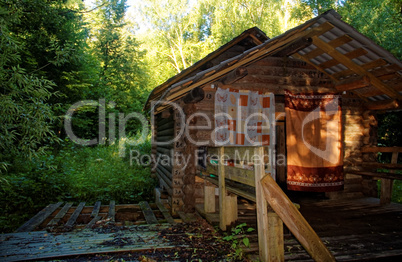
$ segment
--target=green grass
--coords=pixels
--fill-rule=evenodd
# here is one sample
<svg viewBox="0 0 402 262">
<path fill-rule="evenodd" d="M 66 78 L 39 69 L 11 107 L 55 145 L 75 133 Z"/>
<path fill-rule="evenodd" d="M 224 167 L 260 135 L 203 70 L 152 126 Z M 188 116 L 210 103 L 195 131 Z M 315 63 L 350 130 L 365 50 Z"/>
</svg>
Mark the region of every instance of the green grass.
<svg viewBox="0 0 402 262">
<path fill-rule="evenodd" d="M 108 203 L 112 199 L 119 203 L 136 203 L 143 200 L 149 201 L 153 199 L 153 190 L 156 184 L 155 180 L 151 176 L 149 167 L 135 166 L 130 166 L 129 159 L 120 157 L 117 146 L 82 147 L 67 142 L 56 154 L 48 153 L 30 161 L 16 161 L 15 165 L 17 168 L 6 174 L 0 182 L 0 206 L 2 210 L 0 214 L 0 232 L 10 232 L 16 229 L 22 223 L 26 221 L 48 204 L 60 201 L 78 203 L 84 200 L 89 206 L 98 201 Z M 148 142 L 136 148 L 145 155 L 150 152 L 150 144 Z"/>
</svg>

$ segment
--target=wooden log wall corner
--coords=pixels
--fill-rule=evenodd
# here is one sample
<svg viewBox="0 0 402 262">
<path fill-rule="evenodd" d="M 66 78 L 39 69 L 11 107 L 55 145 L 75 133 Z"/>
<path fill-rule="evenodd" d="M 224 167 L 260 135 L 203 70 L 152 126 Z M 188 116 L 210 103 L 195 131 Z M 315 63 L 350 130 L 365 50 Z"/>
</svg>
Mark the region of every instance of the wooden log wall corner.
<svg viewBox="0 0 402 262">
<path fill-rule="evenodd" d="M 164 190 L 171 196 L 173 192 L 171 179 L 172 177 L 172 168 L 167 164 L 165 162 L 171 163 L 173 144 L 169 141 L 173 140 L 174 133 L 173 126 L 173 115 L 169 112 L 163 113 L 163 112 L 157 116 L 156 121 L 156 137 L 155 141 L 159 144 L 153 146 L 152 153 L 158 161 L 155 165 L 156 166 L 155 170 L 158 178 L 160 187 Z"/>
<path fill-rule="evenodd" d="M 197 148 L 195 144 L 187 137 L 185 137 L 186 146 L 184 150 L 184 154 L 185 160 L 187 164 L 184 168 L 183 184 L 182 188 L 183 194 L 183 210 L 185 213 L 194 212 L 195 208 L 195 195 L 194 197 L 195 186 L 196 166 L 195 162 L 196 156 L 195 156 Z M 184 107 L 185 116 L 189 116 L 193 115 L 196 111 L 194 104 L 186 104 Z M 194 137 L 198 131 L 195 129 L 189 129 L 189 120 L 192 120 L 186 117 L 186 132 L 190 137 Z"/>
<path fill-rule="evenodd" d="M 176 215 L 180 211 L 183 204 L 183 193 L 182 188 L 184 184 L 183 181 L 185 173 L 185 168 L 183 162 L 183 157 L 185 157 L 185 150 L 186 144 L 184 140 L 184 133 L 182 133 L 185 127 L 185 115 L 183 111 L 175 108 L 173 113 L 174 119 L 174 136 L 178 138 L 174 143 L 173 150 L 173 160 L 172 173 L 173 193 L 170 200 L 171 204 L 171 210 L 173 215 Z"/>
</svg>

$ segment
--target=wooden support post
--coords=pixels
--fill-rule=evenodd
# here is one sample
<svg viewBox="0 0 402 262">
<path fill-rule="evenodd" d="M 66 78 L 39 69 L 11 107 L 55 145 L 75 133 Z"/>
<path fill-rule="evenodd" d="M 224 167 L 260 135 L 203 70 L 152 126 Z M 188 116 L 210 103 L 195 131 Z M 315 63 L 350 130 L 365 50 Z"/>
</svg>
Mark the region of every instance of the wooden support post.
<svg viewBox="0 0 402 262">
<path fill-rule="evenodd" d="M 256 198 L 257 218 L 259 253 L 260 261 L 284 261 L 283 227 L 282 222 L 278 217 L 275 212 L 268 212 L 268 204 L 264 197 L 263 189 L 260 181 L 265 176 L 264 151 L 264 147 L 258 147 L 254 149 L 254 162 L 255 180 Z"/>
<path fill-rule="evenodd" d="M 238 212 L 237 199 L 237 195 L 234 194 L 230 194 L 226 196 L 226 206 L 227 214 L 226 221 L 227 225 L 230 225 L 235 222 L 238 218 Z"/>
<path fill-rule="evenodd" d="M 273 211 L 269 210 L 268 213 L 268 238 L 269 240 L 267 244 L 268 246 L 269 256 L 269 260 L 267 261 L 284 261 L 284 247 L 283 226 L 283 222 L 279 216 Z"/>
<path fill-rule="evenodd" d="M 215 192 L 215 187 L 213 186 L 206 186 L 208 185 L 204 186 L 204 209 L 205 213 L 215 213 L 216 209 Z"/>
<path fill-rule="evenodd" d="M 295 206 L 277 184 L 270 175 L 266 175 L 258 184 L 261 185 L 265 199 L 270 205 L 305 249 L 310 255 L 314 261 L 335 261 L 334 257 L 308 223 Z M 259 235 L 263 231 L 259 228 Z"/>
<path fill-rule="evenodd" d="M 391 179 L 387 179 L 383 178 L 382 180 L 381 178 L 381 188 L 380 201 L 380 205 L 386 205 L 391 203 L 392 193 L 393 181 L 395 180 Z M 398 152 L 393 152 L 392 155 L 391 164 L 397 164 L 398 156 Z M 389 172 L 393 173 L 396 171 L 392 170 Z"/>
<path fill-rule="evenodd" d="M 226 214 L 227 216 L 226 209 L 226 199 L 227 193 L 225 185 L 225 173 L 224 158 L 223 160 L 224 154 L 224 147 L 219 147 L 218 150 L 219 157 L 218 172 L 219 193 L 219 221 L 220 221 L 219 225 L 221 230 L 226 231 L 227 222 L 226 221 Z"/>
</svg>

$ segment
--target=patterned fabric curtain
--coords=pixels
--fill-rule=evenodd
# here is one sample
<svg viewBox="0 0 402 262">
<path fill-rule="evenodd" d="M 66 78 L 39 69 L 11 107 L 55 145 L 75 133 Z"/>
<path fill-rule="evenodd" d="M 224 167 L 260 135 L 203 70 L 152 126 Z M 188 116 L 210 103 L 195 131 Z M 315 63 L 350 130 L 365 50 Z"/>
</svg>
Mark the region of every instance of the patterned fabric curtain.
<svg viewBox="0 0 402 262">
<path fill-rule="evenodd" d="M 341 110 L 341 96 L 330 94 L 295 94 L 285 91 L 285 98 L 287 153 L 287 186 L 289 190 L 319 192 L 325 192 L 343 190 L 343 164 L 341 122 L 342 113 Z"/>
<path fill-rule="evenodd" d="M 222 89 L 218 88 L 215 97 L 215 146 L 273 146 L 275 141 L 273 136 L 274 132 L 271 133 L 273 121 L 275 114 L 274 96 L 272 93 L 268 94 L 261 94 L 247 90 L 242 90 Z"/>
</svg>

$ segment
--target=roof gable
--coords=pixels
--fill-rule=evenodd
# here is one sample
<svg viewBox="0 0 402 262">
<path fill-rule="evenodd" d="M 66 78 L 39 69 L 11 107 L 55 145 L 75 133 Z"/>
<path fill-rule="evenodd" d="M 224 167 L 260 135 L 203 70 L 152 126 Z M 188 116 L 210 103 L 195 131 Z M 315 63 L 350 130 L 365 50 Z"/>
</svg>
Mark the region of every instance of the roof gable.
<svg viewBox="0 0 402 262">
<path fill-rule="evenodd" d="M 402 99 L 402 63 L 391 54 L 346 23 L 341 20 L 339 14 L 331 10 L 272 39 L 266 41 L 255 47 L 245 51 L 241 54 L 224 61 L 217 65 L 196 74 L 191 77 L 183 78 L 178 81 L 173 81 L 164 86 L 162 91 L 149 95 L 152 99 L 173 101 L 179 99 L 195 87 L 201 87 L 223 77 L 240 66 L 245 66 L 268 56 L 290 56 L 305 61 L 323 73 L 327 75 L 333 80 L 338 91 L 351 91 L 367 102 L 373 101 L 386 102 L 396 101 L 392 106 L 398 106 L 398 101 Z M 164 108 L 162 106 L 155 112 L 159 112 Z"/>
<path fill-rule="evenodd" d="M 269 39 L 264 32 L 257 27 L 253 27 L 245 31 L 227 43 L 200 60 L 189 67 L 185 69 L 178 74 L 172 77 L 165 82 L 155 88 L 150 94 L 144 107 L 145 108 L 149 107 L 149 103 L 160 95 L 160 93 L 168 87 L 184 79 L 191 77 L 200 72 L 208 69 L 217 65 L 226 60 L 243 53 L 243 52 L 261 44 Z"/>
</svg>

